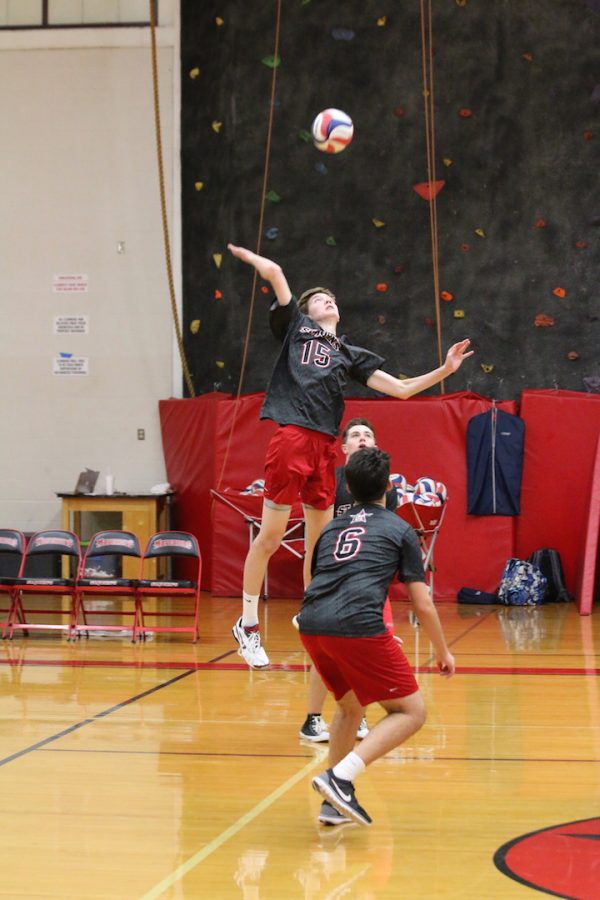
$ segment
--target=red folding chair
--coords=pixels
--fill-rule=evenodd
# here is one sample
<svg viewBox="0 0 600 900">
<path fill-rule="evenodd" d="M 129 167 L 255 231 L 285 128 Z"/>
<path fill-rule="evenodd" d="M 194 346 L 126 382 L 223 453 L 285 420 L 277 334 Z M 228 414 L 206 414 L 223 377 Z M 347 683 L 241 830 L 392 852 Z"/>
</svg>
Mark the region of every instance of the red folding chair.
<svg viewBox="0 0 600 900">
<path fill-rule="evenodd" d="M 42 629 L 67 631 L 67 637 L 71 636 L 74 623 L 75 589 L 76 577 L 81 558 L 80 544 L 77 535 L 69 531 L 53 530 L 35 532 L 30 538 L 23 556 L 19 575 L 14 580 L 11 591 L 11 604 L 5 630 L 11 640 L 16 629 L 26 631 Z M 62 572 L 63 559 L 70 559 L 74 577 L 61 577 L 55 576 L 41 577 L 32 575 L 31 570 L 40 557 L 46 558 L 56 570 Z M 31 595 L 54 596 L 61 596 L 61 606 L 57 609 L 25 607 L 24 600 Z M 68 622 L 54 623 L 33 622 L 27 617 L 31 615 L 47 615 L 66 617 Z M 63 608 L 62 600 L 66 596 L 69 600 L 69 608 Z"/>
<path fill-rule="evenodd" d="M 140 577 L 136 594 L 136 620 L 134 638 L 145 639 L 148 632 L 192 633 L 194 644 L 200 635 L 198 626 L 202 561 L 198 542 L 195 536 L 187 532 L 175 531 L 166 531 L 157 533 L 150 537 L 142 557 Z M 174 579 L 170 577 L 153 579 L 144 578 L 146 562 L 161 558 L 173 561 L 185 558 L 191 558 L 193 569 L 191 579 Z M 192 618 L 193 622 L 188 625 L 147 625 L 148 617 L 153 618 L 171 617 L 176 618 Z M 160 602 L 168 598 L 173 601 L 168 610 L 148 609 L 148 603 L 152 597 L 156 607 Z M 192 609 L 181 609 L 178 602 L 182 598 L 192 599 Z"/>
<path fill-rule="evenodd" d="M 222 491 L 211 489 L 211 493 L 214 498 L 239 514 L 248 528 L 249 549 L 261 528 L 263 499 L 262 495 L 251 494 L 225 487 Z M 287 527 L 281 541 L 280 548 L 298 559 L 303 559 L 305 546 L 304 524 L 304 515 L 300 502 L 293 504 Z M 268 600 L 268 563 L 265 569 L 263 588 L 263 599 Z"/>
<path fill-rule="evenodd" d="M 3 528 L 0 532 L 0 594 L 6 594 L 8 606 L 0 610 L 1 613 L 6 613 L 6 619 L 0 623 L 2 627 L 2 637 L 6 637 L 7 632 L 8 618 L 15 582 L 20 573 L 27 542 L 24 534 L 17 530 Z"/>
<path fill-rule="evenodd" d="M 97 560 L 107 568 L 114 564 L 120 572 L 123 557 L 141 558 L 139 539 L 133 532 L 120 530 L 98 532 L 91 538 L 80 566 L 80 572 L 76 582 L 74 622 L 74 636 L 80 637 L 83 632 L 88 638 L 91 631 L 114 632 L 132 631 L 132 641 L 135 641 L 136 603 L 136 579 L 122 578 L 119 573 L 113 574 L 92 567 L 92 560 Z M 91 624 L 88 618 L 92 615 L 102 617 L 131 617 L 132 621 L 131 629 L 127 629 L 123 623 Z M 99 605 L 95 602 L 92 609 L 88 602 L 92 598 L 110 598 L 110 603 Z M 119 608 L 115 608 L 115 601 L 122 600 Z M 130 608 L 126 608 L 129 600 Z"/>
</svg>

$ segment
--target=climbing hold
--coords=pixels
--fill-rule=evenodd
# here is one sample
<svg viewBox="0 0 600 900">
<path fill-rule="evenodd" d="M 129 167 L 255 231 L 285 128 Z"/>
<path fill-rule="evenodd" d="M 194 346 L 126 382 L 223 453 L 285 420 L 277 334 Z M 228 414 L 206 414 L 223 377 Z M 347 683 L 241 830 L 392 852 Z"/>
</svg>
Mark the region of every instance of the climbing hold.
<svg viewBox="0 0 600 900">
<path fill-rule="evenodd" d="M 279 203 L 281 200 L 281 196 L 277 192 L 273 190 L 269 190 L 266 195 L 266 199 L 274 203 Z"/>
<path fill-rule="evenodd" d="M 424 182 L 413 185 L 413 190 L 425 200 L 430 201 L 441 191 L 445 184 L 445 180 L 439 180 L 434 182 Z"/>
<path fill-rule="evenodd" d="M 536 228 L 541 229 L 546 227 L 547 223 L 545 219 L 541 218 L 537 220 L 536 219 L 535 226 Z"/>
<path fill-rule="evenodd" d="M 193 334 L 197 334 L 199 331 L 201 323 L 201 319 L 196 319 L 190 322 L 190 332 Z"/>
<path fill-rule="evenodd" d="M 189 73 L 189 77 L 193 80 L 194 80 L 199 77 L 200 73 L 200 69 L 199 67 L 195 67 L 191 69 Z"/>
<path fill-rule="evenodd" d="M 222 122 L 217 120 L 215 120 L 211 123 L 211 127 L 214 132 L 218 134 L 220 131 L 222 126 Z"/>
<path fill-rule="evenodd" d="M 536 327 L 551 327 L 555 324 L 555 320 L 551 317 L 544 314 L 539 314 L 535 316 L 534 323 Z"/>
<path fill-rule="evenodd" d="M 473 113 L 471 109 L 467 108 L 461 108 L 458 113 L 461 118 L 468 118 L 472 117 Z"/>
<path fill-rule="evenodd" d="M 380 27 L 384 27 L 387 23 L 387 16 L 380 16 L 376 21 L 377 26 Z"/>
<path fill-rule="evenodd" d="M 319 161 L 315 164 L 314 168 L 319 174 L 324 175 L 328 174 L 328 169 L 325 163 Z"/>
<path fill-rule="evenodd" d="M 194 183 L 194 187 L 196 191 L 200 191 L 202 190 L 204 186 L 204 182 L 200 181 L 198 181 Z"/>
<path fill-rule="evenodd" d="M 480 363 L 482 369 L 485 374 L 490 374 L 494 369 L 494 364 Z"/>
<path fill-rule="evenodd" d="M 220 27 L 221 26 L 224 24 L 224 20 L 220 17 L 216 16 L 215 21 L 216 25 Z"/>
<path fill-rule="evenodd" d="M 376 291 L 381 292 L 379 293 L 384 293 L 388 291 L 388 284 L 386 283 L 381 282 L 376 284 Z"/>
<path fill-rule="evenodd" d="M 306 143 L 308 143 L 312 142 L 312 137 L 310 133 L 310 132 L 305 129 L 301 129 L 298 133 L 298 137 L 303 141 Z"/>
<path fill-rule="evenodd" d="M 486 233 L 484 229 L 478 228 L 476 229 L 475 230 L 475 234 L 482 238 L 486 238 Z"/>
<path fill-rule="evenodd" d="M 466 253 L 470 251 L 470 244 L 466 243 L 462 243 L 460 247 L 461 251 Z"/>
<path fill-rule="evenodd" d="M 455 309 L 453 312 L 453 317 L 458 319 L 460 318 L 464 318 L 465 316 L 465 311 L 462 309 Z"/>
<path fill-rule="evenodd" d="M 225 367 L 225 362 L 221 360 L 216 360 L 216 366 L 222 369 Z"/>
<path fill-rule="evenodd" d="M 566 291 L 564 288 L 560 287 L 556 287 L 552 292 L 554 295 L 562 299 L 566 296 Z"/>
<path fill-rule="evenodd" d="M 276 226 L 274 226 L 269 228 L 265 231 L 265 235 L 266 239 L 271 240 L 275 240 L 279 235 L 279 228 Z"/>
<path fill-rule="evenodd" d="M 580 357 L 579 353 L 576 351 L 571 351 L 567 353 L 567 358 L 571 361 L 577 361 Z"/>
<path fill-rule="evenodd" d="M 260 289 L 263 294 L 268 294 L 270 291 L 269 287 L 265 286 L 267 285 L 262 285 Z"/>
<path fill-rule="evenodd" d="M 377 219 L 373 218 L 375 219 L 372 219 L 372 222 L 376 228 L 380 228 L 384 227 L 386 223 L 384 221 Z"/>
<path fill-rule="evenodd" d="M 589 246 L 588 245 L 587 241 L 583 240 L 580 239 L 575 242 L 575 247 L 578 249 L 585 249 Z"/>
<path fill-rule="evenodd" d="M 218 269 L 221 267 L 222 261 L 222 254 L 220 253 L 214 253 L 213 256 L 213 260 L 215 264 Z"/>
<path fill-rule="evenodd" d="M 443 158 L 443 164 L 448 168 L 453 165 L 453 160 L 449 158 Z"/>
<path fill-rule="evenodd" d="M 395 274 L 400 275 L 398 274 L 402 274 L 403 270 L 403 266 L 401 265 L 396 265 L 393 270 Z"/>
<path fill-rule="evenodd" d="M 398 118 L 402 118 L 405 114 L 405 108 L 402 106 L 396 106 L 393 111 L 394 116 Z"/>
<path fill-rule="evenodd" d="M 216 289 L 214 293 L 214 296 L 216 300 L 222 299 L 223 295 L 221 291 L 217 289 Z"/>
<path fill-rule="evenodd" d="M 593 132 L 587 130 L 583 132 L 583 139 L 587 141 L 590 141 L 594 139 L 594 135 Z"/>
<path fill-rule="evenodd" d="M 277 68 L 280 64 L 281 60 L 279 56 L 269 55 L 263 58 L 262 58 L 261 62 L 266 66 L 270 68 Z"/>
<path fill-rule="evenodd" d="M 384 325 L 386 322 L 386 316 L 381 314 L 382 315 L 378 315 L 378 321 L 380 325 Z"/>
<path fill-rule="evenodd" d="M 440 298 L 445 301 L 449 302 L 453 300 L 454 298 L 453 294 L 445 290 L 440 293 Z"/>
<path fill-rule="evenodd" d="M 530 52 L 526 52 L 522 54 L 522 58 L 528 62 L 532 62 L 533 58 L 533 54 Z"/>
<path fill-rule="evenodd" d="M 325 239 L 325 243 L 329 246 L 337 246 L 336 240 L 335 240 L 334 236 L 330 235 Z"/>
</svg>

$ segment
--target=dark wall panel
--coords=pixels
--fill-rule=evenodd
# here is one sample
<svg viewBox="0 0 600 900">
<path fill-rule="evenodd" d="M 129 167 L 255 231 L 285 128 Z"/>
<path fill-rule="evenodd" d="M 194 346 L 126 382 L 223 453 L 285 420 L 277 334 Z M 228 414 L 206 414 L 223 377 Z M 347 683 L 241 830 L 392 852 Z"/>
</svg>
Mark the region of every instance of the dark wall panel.
<svg viewBox="0 0 600 900">
<path fill-rule="evenodd" d="M 446 384 L 449 391 L 471 389 L 489 397 L 518 398 L 521 388 L 587 389 L 583 379 L 600 375 L 600 302 L 598 289 L 600 202 L 597 186 L 600 138 L 600 16 L 596 0 L 433 0 L 435 168 L 445 185 L 437 197 L 440 288 L 454 298 L 440 303 L 444 349 L 465 335 L 472 338 L 477 356 Z M 282 265 L 295 292 L 320 283 L 335 290 L 342 310 L 342 332 L 384 356 L 390 373 L 418 374 L 437 365 L 429 206 L 412 188 L 427 179 L 421 62 L 420 4 L 357 0 L 286 0 L 282 4 L 279 56 L 267 189 L 281 199 L 266 201 L 260 247 Z M 182 183 L 185 346 L 196 392 L 237 389 L 251 296 L 252 271 L 226 254 L 227 240 L 257 248 L 273 68 L 264 62 L 274 51 L 276 3 L 240 0 L 217 3 L 182 3 Z M 243 393 L 265 389 L 277 348 L 268 330 L 265 313 L 270 297 L 257 290 Z M 331 105 L 343 109 L 355 120 L 355 141 L 336 157 L 322 154 L 303 138 L 316 112 Z M 534 324 L 540 313 L 555 322 L 547 327 Z M 212 254 L 223 254 L 219 268 Z"/>
</svg>

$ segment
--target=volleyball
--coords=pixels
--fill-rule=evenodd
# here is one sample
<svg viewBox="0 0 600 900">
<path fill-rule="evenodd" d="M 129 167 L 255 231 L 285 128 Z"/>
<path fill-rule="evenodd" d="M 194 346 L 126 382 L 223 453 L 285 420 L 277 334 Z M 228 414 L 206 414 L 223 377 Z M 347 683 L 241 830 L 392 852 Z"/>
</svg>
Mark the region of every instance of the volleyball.
<svg viewBox="0 0 600 900">
<path fill-rule="evenodd" d="M 405 476 L 399 473 L 391 473 L 390 476 L 390 481 L 393 487 L 395 487 L 397 491 L 406 491 L 407 487 L 407 482 Z"/>
<path fill-rule="evenodd" d="M 415 484 L 415 493 L 419 494 L 432 493 L 436 493 L 436 481 L 428 476 L 423 476 L 418 478 Z"/>
<path fill-rule="evenodd" d="M 415 493 L 414 498 L 415 504 L 438 507 L 442 505 L 442 501 L 436 493 L 430 492 L 424 492 L 422 493 Z"/>
<path fill-rule="evenodd" d="M 328 108 L 319 113 L 315 118 L 311 127 L 311 131 L 314 144 L 317 149 L 326 153 L 338 153 L 345 149 L 352 141 L 354 129 L 353 122 L 347 114 L 340 110 L 333 108 Z"/>
</svg>

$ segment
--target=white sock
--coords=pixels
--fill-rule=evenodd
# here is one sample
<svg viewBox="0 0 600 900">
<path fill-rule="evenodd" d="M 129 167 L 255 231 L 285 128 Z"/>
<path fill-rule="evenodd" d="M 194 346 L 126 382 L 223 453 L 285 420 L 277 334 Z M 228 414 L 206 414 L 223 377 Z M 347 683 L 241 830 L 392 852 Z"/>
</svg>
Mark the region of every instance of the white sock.
<svg viewBox="0 0 600 900">
<path fill-rule="evenodd" d="M 251 595 L 243 591 L 243 598 L 242 625 L 247 628 L 250 628 L 258 624 L 259 620 L 258 613 L 258 609 L 259 595 Z"/>
<path fill-rule="evenodd" d="M 362 759 L 352 750 L 346 757 L 333 767 L 333 774 L 338 778 L 353 782 L 357 776 L 363 772 L 366 766 Z"/>
</svg>

